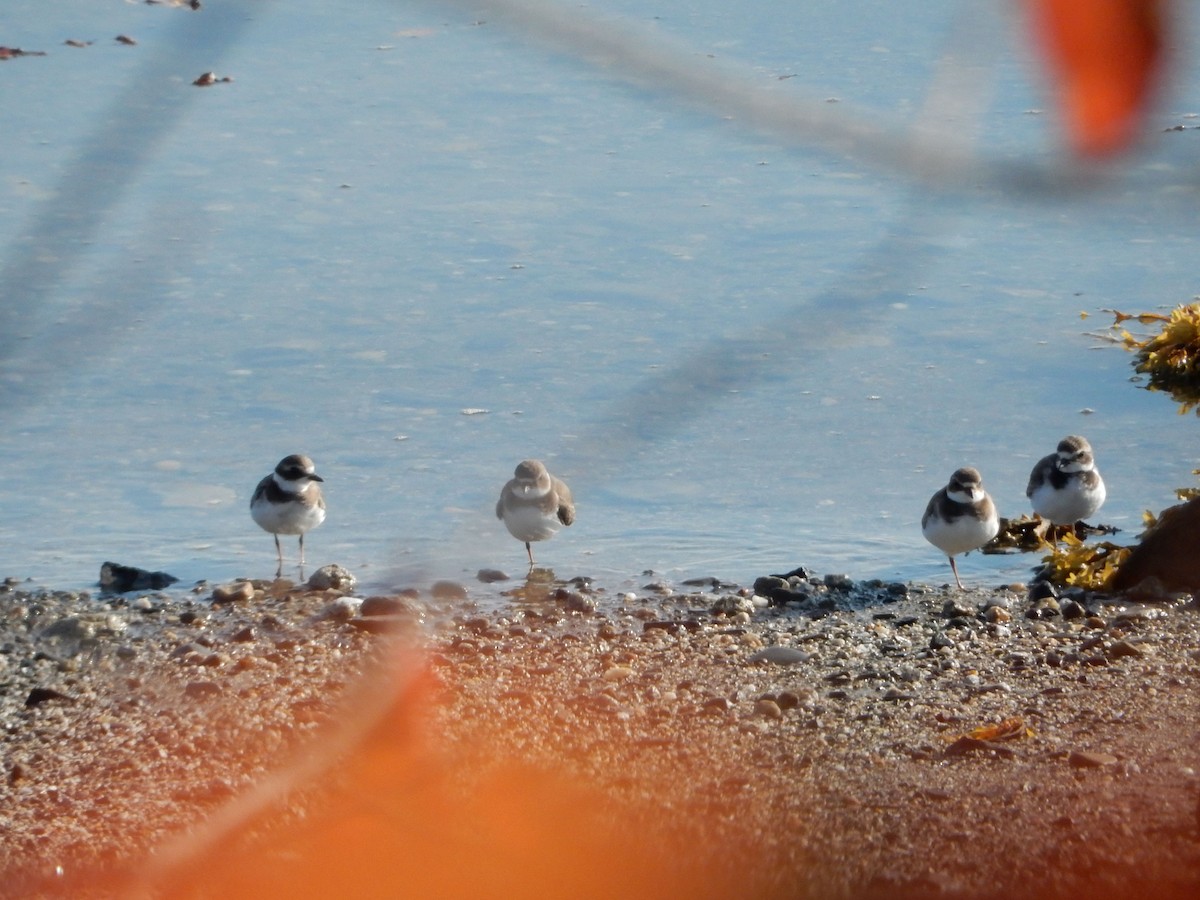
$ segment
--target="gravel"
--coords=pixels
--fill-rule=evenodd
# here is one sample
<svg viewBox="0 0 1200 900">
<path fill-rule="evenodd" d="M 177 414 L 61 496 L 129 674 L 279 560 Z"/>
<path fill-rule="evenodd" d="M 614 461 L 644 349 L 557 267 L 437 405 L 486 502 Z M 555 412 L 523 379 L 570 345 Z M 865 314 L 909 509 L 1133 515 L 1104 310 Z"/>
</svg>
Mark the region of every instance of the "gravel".
<svg viewBox="0 0 1200 900">
<path fill-rule="evenodd" d="M 0 896 L 50 893 L 73 873 L 136 866 L 149 847 L 200 826 L 333 720 L 349 689 L 375 671 L 390 632 L 418 630 L 438 689 L 426 723 L 431 747 L 457 771 L 456 790 L 515 760 L 599 788 L 605 816 L 646 836 L 665 871 L 704 879 L 716 895 L 793 897 L 1194 896 L 1200 893 L 1200 715 L 1200 612 L 1187 595 L 1143 605 L 1076 591 L 1061 595 L 1020 585 L 974 590 L 867 582 L 798 571 L 740 587 L 704 577 L 611 596 L 587 579 L 531 584 L 494 603 L 505 582 L 484 579 L 485 588 L 440 582 L 436 599 L 410 591 L 373 599 L 279 582 L 253 582 L 114 596 L 31 590 L 11 579 L 0 588 Z M 279 815 L 282 822 L 306 816 L 320 791 L 294 793 Z"/>
</svg>

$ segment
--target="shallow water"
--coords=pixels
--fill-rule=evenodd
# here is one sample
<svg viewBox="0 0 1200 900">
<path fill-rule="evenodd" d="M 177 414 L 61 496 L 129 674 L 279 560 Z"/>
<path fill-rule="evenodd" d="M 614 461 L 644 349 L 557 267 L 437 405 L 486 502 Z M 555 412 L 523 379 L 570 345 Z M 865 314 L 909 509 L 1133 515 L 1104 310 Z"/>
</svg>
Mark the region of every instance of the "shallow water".
<svg viewBox="0 0 1200 900">
<path fill-rule="evenodd" d="M 644 571 L 740 581 L 801 565 L 855 576 L 944 581 L 950 570 L 918 529 L 925 502 L 957 466 L 977 465 L 1004 515 L 1024 513 L 1027 471 L 1068 432 L 1089 436 L 1110 489 L 1100 520 L 1136 534 L 1142 510 L 1163 508 L 1197 468 L 1196 420 L 1131 384 L 1128 355 L 1086 335 L 1107 323 L 1101 307 L 1141 310 L 1188 301 L 1195 291 L 1195 140 L 1190 109 L 1179 105 L 1198 81 L 1192 60 L 1181 60 L 1176 91 L 1146 126 L 1150 146 L 1098 192 L 1040 199 L 984 187 L 936 191 L 899 173 L 756 130 L 667 89 L 622 81 L 620 68 L 593 64 L 456 4 L 207 3 L 199 13 L 152 6 L 10 0 L 3 43 L 48 52 L 0 66 L 7 137 L 0 173 L 5 421 L 0 447 L 7 513 L 0 525 L 3 571 L 67 588 L 92 583 L 104 559 L 171 571 L 185 582 L 274 573 L 273 543 L 248 517 L 249 491 L 283 454 L 308 452 L 325 478 L 330 517 L 308 540 L 310 564 L 338 561 L 378 587 L 430 577 L 468 578 L 483 565 L 520 571 L 525 552 L 493 517 L 494 498 L 519 458 L 541 456 L 576 489 L 578 523 L 535 552 L 560 575 L 591 574 L 612 586 L 639 583 Z M 1033 163 L 1054 159 L 1053 115 L 1018 34 L 996 29 L 985 42 L 958 27 L 978 6 L 932 2 L 917 13 L 872 3 L 811 3 L 790 11 L 695 1 L 685 15 L 633 0 L 579 7 L 578 16 L 623 13 L 633 32 L 684 43 L 686 65 L 723 67 L 780 94 L 815 95 L 832 110 L 908 124 L 924 115 L 990 157 Z M 962 70 L 992 84 L 966 112 L 928 100 L 950 50 L 980 61 Z M 970 555 L 959 568 L 974 583 L 1024 577 L 1034 559 Z M 189 83 L 206 69 L 235 80 L 203 89 Z"/>
</svg>

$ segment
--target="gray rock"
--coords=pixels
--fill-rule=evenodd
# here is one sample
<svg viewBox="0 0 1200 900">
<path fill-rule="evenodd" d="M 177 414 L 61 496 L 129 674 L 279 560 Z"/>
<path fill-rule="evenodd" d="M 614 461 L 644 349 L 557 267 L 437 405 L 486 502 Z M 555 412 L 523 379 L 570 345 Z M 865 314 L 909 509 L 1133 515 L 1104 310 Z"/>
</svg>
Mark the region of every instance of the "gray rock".
<svg viewBox="0 0 1200 900">
<path fill-rule="evenodd" d="M 792 647 L 780 646 L 770 646 L 756 652 L 747 659 L 748 663 L 770 663 L 783 666 L 789 666 L 808 661 L 812 658 L 812 654 Z"/>
<path fill-rule="evenodd" d="M 339 565 L 331 564 L 322 567 L 314 572 L 307 581 L 307 586 L 313 590 L 336 590 L 345 593 L 352 593 L 357 585 L 357 579 L 350 571 Z"/>
</svg>

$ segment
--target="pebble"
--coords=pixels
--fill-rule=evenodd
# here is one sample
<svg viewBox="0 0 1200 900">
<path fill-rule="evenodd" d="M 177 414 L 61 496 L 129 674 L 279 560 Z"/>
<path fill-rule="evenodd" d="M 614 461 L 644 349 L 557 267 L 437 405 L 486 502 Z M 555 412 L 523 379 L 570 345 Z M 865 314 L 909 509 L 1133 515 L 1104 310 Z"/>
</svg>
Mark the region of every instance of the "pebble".
<svg viewBox="0 0 1200 900">
<path fill-rule="evenodd" d="M 812 654 L 792 647 L 782 646 L 770 646 L 756 652 L 749 657 L 747 661 L 752 664 L 765 662 L 783 666 L 788 666 L 806 662 L 812 658 Z"/>
<path fill-rule="evenodd" d="M 433 598 L 439 600 L 465 600 L 468 595 L 467 589 L 462 585 L 457 582 L 449 580 L 438 580 L 431 586 L 430 593 Z"/>
<path fill-rule="evenodd" d="M 783 717 L 782 708 L 776 700 L 771 698 L 761 698 L 756 701 L 754 710 L 756 715 L 771 719 L 779 719 Z"/>
<path fill-rule="evenodd" d="M 309 589 L 317 591 L 335 590 L 345 593 L 352 593 L 357 585 L 357 579 L 348 569 L 336 564 L 330 564 L 317 569 L 310 577 L 306 583 Z"/>
<path fill-rule="evenodd" d="M 1074 768 L 1098 768 L 1113 765 L 1118 762 L 1118 758 L 1108 753 L 1088 751 L 1074 750 L 1068 754 L 1068 764 Z"/>
<path fill-rule="evenodd" d="M 253 599 L 255 595 L 254 585 L 248 581 L 238 581 L 230 584 L 218 586 L 213 590 L 212 599 L 213 604 L 223 604 L 237 602 L 245 602 Z"/>
<path fill-rule="evenodd" d="M 634 672 L 630 666 L 618 665 L 608 668 L 602 675 L 603 680 L 612 682 L 623 681 L 633 676 Z"/>
</svg>

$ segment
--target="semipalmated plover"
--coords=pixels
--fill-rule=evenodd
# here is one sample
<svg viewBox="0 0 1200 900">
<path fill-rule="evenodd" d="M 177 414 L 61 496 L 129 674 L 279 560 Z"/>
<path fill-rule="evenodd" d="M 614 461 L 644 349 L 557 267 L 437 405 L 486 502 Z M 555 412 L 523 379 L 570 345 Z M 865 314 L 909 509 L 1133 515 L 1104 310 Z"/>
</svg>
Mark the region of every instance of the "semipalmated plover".
<svg viewBox="0 0 1200 900">
<path fill-rule="evenodd" d="M 1076 523 L 1085 520 L 1098 510 L 1106 499 L 1106 490 L 1103 480 L 1095 466 L 1092 449 L 1088 441 L 1080 436 L 1068 436 L 1059 443 L 1056 452 L 1041 459 L 1032 470 L 1026 492 L 1035 513 L 1049 522 L 1052 529 L 1054 525 L 1068 525 L 1074 527 Z"/>
<path fill-rule="evenodd" d="M 517 465 L 512 479 L 505 484 L 496 506 L 496 514 L 515 538 L 525 543 L 531 569 L 534 563 L 530 543 L 550 538 L 563 526 L 570 526 L 575 518 L 575 510 L 570 490 L 564 482 L 549 473 L 541 460 L 527 459 Z"/>
<path fill-rule="evenodd" d="M 283 556 L 279 538 L 280 534 L 299 534 L 299 565 L 304 566 L 304 536 L 306 532 L 318 526 L 325 520 L 326 508 L 320 484 L 324 480 L 315 473 L 315 467 L 310 457 L 296 454 L 287 456 L 278 463 L 273 472 L 262 479 L 257 486 L 250 504 L 251 516 L 260 527 L 274 535 L 279 565 L 277 575 L 282 572 Z"/>
<path fill-rule="evenodd" d="M 980 474 L 975 468 L 965 467 L 955 470 L 946 486 L 932 496 L 922 518 L 922 529 L 924 537 L 947 555 L 958 587 L 964 589 L 957 571 L 955 555 L 983 547 L 999 532 L 999 521 L 993 501 L 983 488 Z"/>
</svg>

